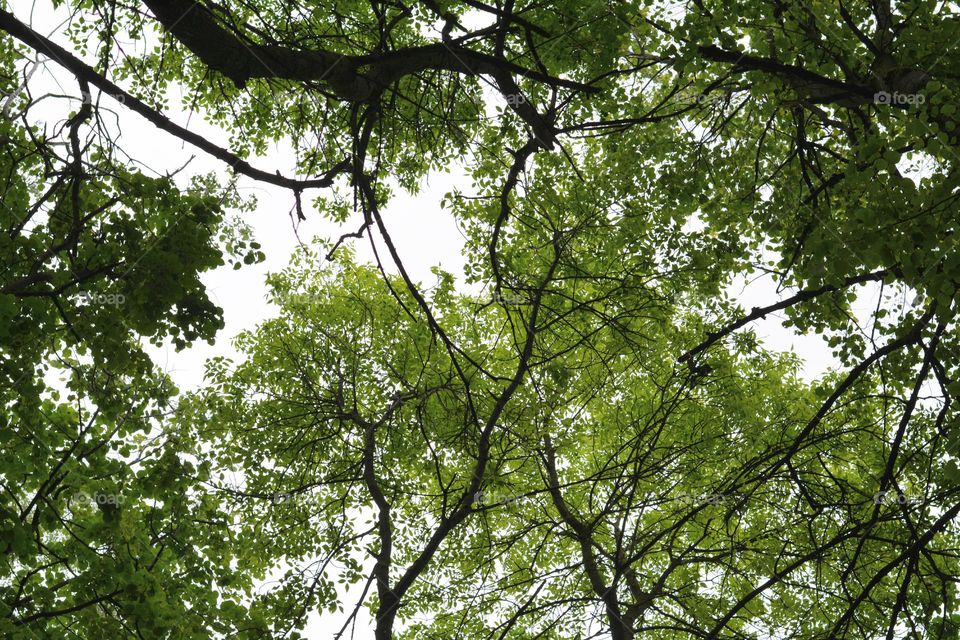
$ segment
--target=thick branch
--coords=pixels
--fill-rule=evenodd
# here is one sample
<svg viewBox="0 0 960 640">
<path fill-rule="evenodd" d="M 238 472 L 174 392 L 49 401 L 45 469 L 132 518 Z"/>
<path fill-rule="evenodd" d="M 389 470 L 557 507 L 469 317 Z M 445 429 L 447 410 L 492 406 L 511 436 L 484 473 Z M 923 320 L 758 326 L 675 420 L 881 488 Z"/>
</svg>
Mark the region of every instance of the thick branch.
<svg viewBox="0 0 960 640">
<path fill-rule="evenodd" d="M 257 169 L 233 153 L 214 144 L 203 137 L 176 124 L 134 96 L 125 91 L 66 50 L 21 22 L 11 13 L 0 10 L 0 28 L 39 53 L 50 57 L 64 68 L 72 72 L 77 78 L 88 82 L 102 91 L 112 95 L 133 111 L 144 117 L 157 127 L 206 152 L 229 165 L 236 172 L 260 181 L 295 190 L 311 188 L 325 188 L 332 185 L 334 177 L 347 168 L 347 160 L 339 164 L 317 179 L 299 180 Z"/>
<path fill-rule="evenodd" d="M 759 57 L 736 51 L 729 51 L 713 45 L 697 47 L 699 52 L 706 60 L 731 64 L 735 70 L 752 71 L 760 71 L 780 76 L 794 84 L 802 86 L 807 98 L 813 101 L 826 103 L 848 101 L 863 103 L 872 102 L 876 91 L 873 87 L 845 82 L 820 75 L 799 66 L 781 63 L 771 59 Z"/>
<path fill-rule="evenodd" d="M 562 519 L 573 531 L 579 543 L 582 561 L 593 591 L 603 602 L 606 610 L 611 636 L 615 640 L 625 640 L 633 637 L 633 633 L 624 622 L 616 592 L 615 586 L 608 586 L 601 573 L 593 547 L 594 543 L 591 527 L 582 521 L 571 511 L 562 495 L 556 466 L 555 449 L 548 433 L 544 438 L 544 450 L 543 459 L 547 475 L 549 492 L 553 503 Z"/>
<path fill-rule="evenodd" d="M 252 78 L 271 78 L 324 82 L 342 99 L 354 102 L 366 101 L 400 78 L 430 69 L 451 71 L 468 75 L 493 75 L 499 71 L 523 76 L 556 87 L 563 87 L 591 93 L 600 91 L 596 87 L 552 76 L 449 42 L 410 48 L 372 55 L 344 55 L 320 49 L 294 49 L 282 46 L 247 43 L 222 26 L 214 15 L 194 0 L 143 0 L 163 26 L 207 65 L 230 78 L 240 87 Z"/>
</svg>

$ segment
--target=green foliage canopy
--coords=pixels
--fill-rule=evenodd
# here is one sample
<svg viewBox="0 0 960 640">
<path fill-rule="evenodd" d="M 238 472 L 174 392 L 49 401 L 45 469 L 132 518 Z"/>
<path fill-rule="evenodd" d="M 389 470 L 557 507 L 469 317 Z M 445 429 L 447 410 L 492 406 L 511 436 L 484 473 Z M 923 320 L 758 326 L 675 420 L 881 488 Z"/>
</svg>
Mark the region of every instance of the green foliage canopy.
<svg viewBox="0 0 960 640">
<path fill-rule="evenodd" d="M 344 634 L 368 612 L 377 638 L 954 637 L 957 633 L 958 396 L 960 389 L 957 80 L 957 9 L 944 3 L 616 2 L 236 2 L 79 0 L 54 3 L 72 16 L 69 51 L 29 28 L 23 15 L 1 11 L 4 105 L 3 193 L 2 374 L 5 378 L 2 533 L 10 579 L 2 583 L 6 633 L 171 637 L 266 637 L 298 634 L 310 612 L 345 610 Z M 170 404 L 175 392 L 137 346 L 139 340 L 209 340 L 223 323 L 197 276 L 229 260 L 250 263 L 263 258 L 244 226 L 225 217 L 242 203 L 212 176 L 183 183 L 145 176 L 121 157 L 100 123 L 90 87 L 123 99 L 123 107 L 224 162 L 236 173 L 290 190 L 299 212 L 308 189 L 331 188 L 313 202 L 318 213 L 361 228 L 301 253 L 269 282 L 281 315 L 236 340 L 243 360 L 210 362 L 207 387 Z M 465 295 L 444 272 L 431 288 L 412 280 L 388 232 L 398 221 L 381 212 L 394 190 L 416 191 L 426 175 L 462 162 L 473 184 L 443 201 L 466 234 L 466 283 L 483 297 Z M 797 359 L 764 351 L 746 326 L 781 311 L 798 331 L 816 331 L 834 348 L 839 368 L 811 384 L 799 379 Z M 80 105 L 53 134 L 38 126 L 22 66 L 31 49 L 76 77 Z M 165 118 L 166 98 L 173 87 L 231 138 L 225 149 Z M 748 312 L 726 295 L 732 281 L 761 272 L 790 292 Z M 376 231 L 398 275 L 355 262 L 346 239 Z M 298 178 L 256 168 L 246 161 L 276 142 L 292 145 Z M 251 585 L 278 563 L 289 569 L 275 587 L 252 595 Z M 878 301 L 866 318 L 855 302 L 866 291 Z M 68 395 L 62 399 L 47 373 L 64 373 Z M 123 314 L 101 303 L 123 299 Z"/>
</svg>

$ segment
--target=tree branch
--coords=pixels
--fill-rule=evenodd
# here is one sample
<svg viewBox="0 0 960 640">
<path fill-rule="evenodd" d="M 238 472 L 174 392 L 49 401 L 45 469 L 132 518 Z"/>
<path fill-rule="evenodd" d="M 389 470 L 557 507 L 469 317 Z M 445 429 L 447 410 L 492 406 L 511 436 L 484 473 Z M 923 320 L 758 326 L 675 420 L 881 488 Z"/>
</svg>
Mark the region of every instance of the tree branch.
<svg viewBox="0 0 960 640">
<path fill-rule="evenodd" d="M 771 59 L 759 57 L 736 51 L 729 51 L 713 45 L 697 47 L 699 52 L 706 60 L 731 64 L 734 70 L 761 71 L 780 76 L 796 84 L 805 85 L 810 101 L 827 103 L 845 101 L 863 103 L 872 102 L 876 91 L 873 87 L 845 82 L 820 75 L 799 66 L 781 63 Z"/>
<path fill-rule="evenodd" d="M 771 313 L 787 308 L 822 295 L 867 282 L 881 280 L 889 274 L 891 270 L 886 269 L 850 277 L 840 286 L 828 285 L 815 289 L 804 290 L 791 297 L 769 306 L 760 308 L 753 308 L 750 314 L 734 322 L 727 325 L 715 332 L 707 332 L 707 339 L 678 358 L 678 362 L 688 362 L 718 341 L 742 327 L 756 320 L 763 318 Z"/>
<path fill-rule="evenodd" d="M 0 10 L 0 28 L 41 54 L 49 57 L 82 80 L 113 96 L 134 112 L 138 113 L 160 129 L 206 152 L 229 165 L 236 172 L 257 180 L 290 189 L 325 188 L 331 186 L 335 177 L 349 166 L 349 160 L 344 160 L 317 179 L 299 180 L 257 169 L 235 154 L 174 123 L 139 99 L 125 91 L 66 50 L 21 22 L 11 13 Z"/>
<path fill-rule="evenodd" d="M 325 82 L 340 98 L 353 102 L 366 101 L 399 79 L 428 69 L 445 70 L 468 75 L 493 75 L 498 72 L 506 72 L 522 76 L 556 87 L 563 87 L 596 94 L 600 89 L 589 85 L 551 76 L 451 42 L 447 42 L 368 55 L 345 55 L 321 49 L 294 49 L 277 45 L 266 45 L 244 42 L 220 24 L 214 15 L 194 0 L 143 0 L 163 26 L 207 65 L 225 75 L 241 88 L 252 78 L 271 78 Z"/>
</svg>

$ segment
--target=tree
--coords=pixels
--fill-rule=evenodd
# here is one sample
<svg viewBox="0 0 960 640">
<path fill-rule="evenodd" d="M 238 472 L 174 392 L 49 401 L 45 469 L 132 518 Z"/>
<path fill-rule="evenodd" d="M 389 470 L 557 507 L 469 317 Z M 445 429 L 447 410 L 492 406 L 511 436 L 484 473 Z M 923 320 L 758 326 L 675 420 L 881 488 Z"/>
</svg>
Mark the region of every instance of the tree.
<svg viewBox="0 0 960 640">
<path fill-rule="evenodd" d="M 331 188 L 314 202 L 319 213 L 345 223 L 355 208 L 360 228 L 301 256 L 271 283 L 285 314 L 239 340 L 245 362 L 212 362 L 209 388 L 187 397 L 162 423 L 173 451 L 152 453 L 157 462 L 192 455 L 204 471 L 177 491 L 238 523 L 236 591 L 211 589 L 196 570 L 179 578 L 196 601 L 234 598 L 195 633 L 294 634 L 308 611 L 345 606 L 330 568 L 363 592 L 343 632 L 370 606 L 378 639 L 397 637 L 888 637 L 950 637 L 956 634 L 958 355 L 957 134 L 956 13 L 940 4 L 630 3 L 283 3 L 87 0 L 70 4 L 74 54 L 31 29 L 21 16 L 0 11 L 0 27 L 23 47 L 4 40 L 8 87 L 24 49 L 48 57 L 76 77 L 82 97 L 94 86 L 169 133 L 215 156 L 239 174 L 289 189 L 299 215 L 306 190 Z M 210 179 L 183 191 L 120 168 L 109 139 L 86 162 L 78 134 L 98 110 L 88 98 L 61 131 L 71 152 L 61 159 L 35 134 L 24 108 L 23 125 L 11 125 L 5 198 L 22 219 L 50 209 L 46 235 L 29 234 L 11 217 L 8 252 L 20 265 L 3 277 L 7 315 L 31 324 L 46 346 L 27 352 L 4 343 L 4 357 L 42 359 L 89 342 L 95 369 L 131 376 L 131 341 L 138 337 L 211 338 L 218 319 L 195 274 L 247 249 L 242 226 L 215 242 L 225 205 Z M 410 278 L 381 211 L 393 188 L 416 190 L 424 175 L 466 157 L 474 193 L 451 193 L 445 204 L 467 233 L 467 282 L 488 292 L 472 301 L 441 271 L 432 291 Z M 78 313 L 98 337 L 83 341 L 61 293 L 112 285 L 135 298 L 137 285 L 115 266 L 136 260 L 130 229 L 156 229 L 186 205 L 195 225 L 148 267 L 166 288 L 157 303 L 134 305 L 129 328 L 92 309 Z M 748 325 L 781 311 L 798 331 L 816 331 L 832 345 L 841 368 L 813 384 L 800 381 L 793 360 L 764 351 Z M 169 121 L 160 107 L 172 82 L 185 88 L 190 103 L 233 134 L 229 150 Z M 746 312 L 724 293 L 734 278 L 759 272 L 790 292 Z M 300 178 L 271 173 L 244 160 L 278 139 L 294 145 Z M 354 263 L 346 241 L 377 230 L 398 273 Z M 294 563 L 280 587 L 260 598 L 242 599 L 243 587 L 281 557 Z M 68 438 L 26 472 L 14 465 L 4 478 L 57 478 L 59 457 L 76 457 Z M 142 214 L 113 223 L 117 180 L 149 193 Z M 59 588 L 56 575 L 34 557 L 13 561 L 10 568 Z M 7 601 L 12 624 L 32 624 L 38 611 L 18 593 Z M 113 451 L 124 451 L 114 411 L 97 438 Z M 115 392 L 131 408 L 144 391 L 137 379 Z M 47 607 L 43 620 L 74 620 L 73 606 Z M 877 296 L 873 313 L 859 313 L 854 301 L 867 291 Z M 129 35 L 160 42 L 131 52 L 121 41 Z M 10 547 L 28 551 L 14 516 Z M 51 391 L 34 375 L 35 404 Z M 98 474 L 120 476 L 105 456 Z M 110 405 L 89 385 L 87 402 Z M 170 273 L 183 273 L 187 287 L 172 287 Z M 141 619 L 119 607 L 118 624 Z M 60 408 L 65 425 L 81 420 Z M 10 306 L 37 297 L 44 305 Z M 239 487 L 223 485 L 237 471 Z"/>
<path fill-rule="evenodd" d="M 209 300 L 197 275 L 233 256 L 243 258 L 247 228 L 226 218 L 227 210 L 244 206 L 231 187 L 221 187 L 213 177 L 197 177 L 187 189 L 178 189 L 171 177 L 152 177 L 123 161 L 104 133 L 87 83 L 80 80 L 70 114 L 50 130 L 33 116 L 41 100 L 19 85 L 14 62 L 20 57 L 5 38 L 0 59 L 4 101 L 2 171 L 5 178 L 1 211 L 4 264 L 0 285 L 2 452 L 3 497 L 0 501 L 0 546 L 3 550 L 1 631 L 5 638 L 159 636 L 176 630 L 185 636 L 218 627 L 218 607 L 207 583 L 231 575 L 225 515 L 216 502 L 188 492 L 189 486 L 208 471 L 194 456 L 197 446 L 182 439 L 168 419 L 177 388 L 156 369 L 142 348 L 142 340 L 172 339 L 182 347 L 199 338 L 211 339 L 222 324 L 219 310 Z"/>
</svg>

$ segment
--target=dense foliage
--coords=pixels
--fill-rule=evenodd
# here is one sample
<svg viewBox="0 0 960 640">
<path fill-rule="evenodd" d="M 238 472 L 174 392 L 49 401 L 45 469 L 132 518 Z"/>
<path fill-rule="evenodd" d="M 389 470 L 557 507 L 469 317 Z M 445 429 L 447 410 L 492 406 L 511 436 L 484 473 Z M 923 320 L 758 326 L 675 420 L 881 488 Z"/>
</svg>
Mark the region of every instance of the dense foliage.
<svg viewBox="0 0 960 640">
<path fill-rule="evenodd" d="M 960 275 L 959 11 L 954 5 L 920 0 L 906 3 L 527 1 L 319 2 L 156 0 L 60 0 L 44 8 L 72 18 L 52 39 L 31 27 L 29 6 L 0 8 L 2 275 L 0 279 L 0 460 L 1 632 L 8 637 L 300 637 L 311 614 L 335 621 L 324 637 L 429 638 L 951 638 L 959 635 L 960 351 L 957 312 Z M 211 360 L 205 387 L 180 394 L 143 351 L 143 343 L 211 341 L 224 323 L 198 276 L 217 265 L 255 263 L 264 257 L 241 218 L 251 207 L 234 189 L 240 176 L 284 189 L 300 215 L 321 215 L 344 225 L 344 235 L 305 247 L 268 284 L 281 315 L 236 338 L 237 357 Z M 426 177 L 457 162 L 470 180 L 439 203 L 466 233 L 465 274 L 442 273 L 428 286 L 413 280 L 389 232 L 399 224 L 383 210 L 396 190 L 417 191 Z M 223 162 L 223 176 L 151 176 L 132 162 L 104 116 L 103 93 L 111 103 Z M 801 378 L 799 358 L 763 346 L 749 325 L 779 313 L 799 332 L 815 332 L 833 348 L 837 367 L 815 381 Z M 38 57 L 76 82 L 52 119 L 31 78 Z M 173 93 L 230 135 L 227 149 L 164 115 Z M 760 275 L 778 283 L 779 298 L 746 311 L 729 294 L 731 283 Z M 276 142 L 295 151 L 297 178 L 247 162 Z M 374 237 L 381 264 L 361 264 L 350 242 Z"/>
</svg>

